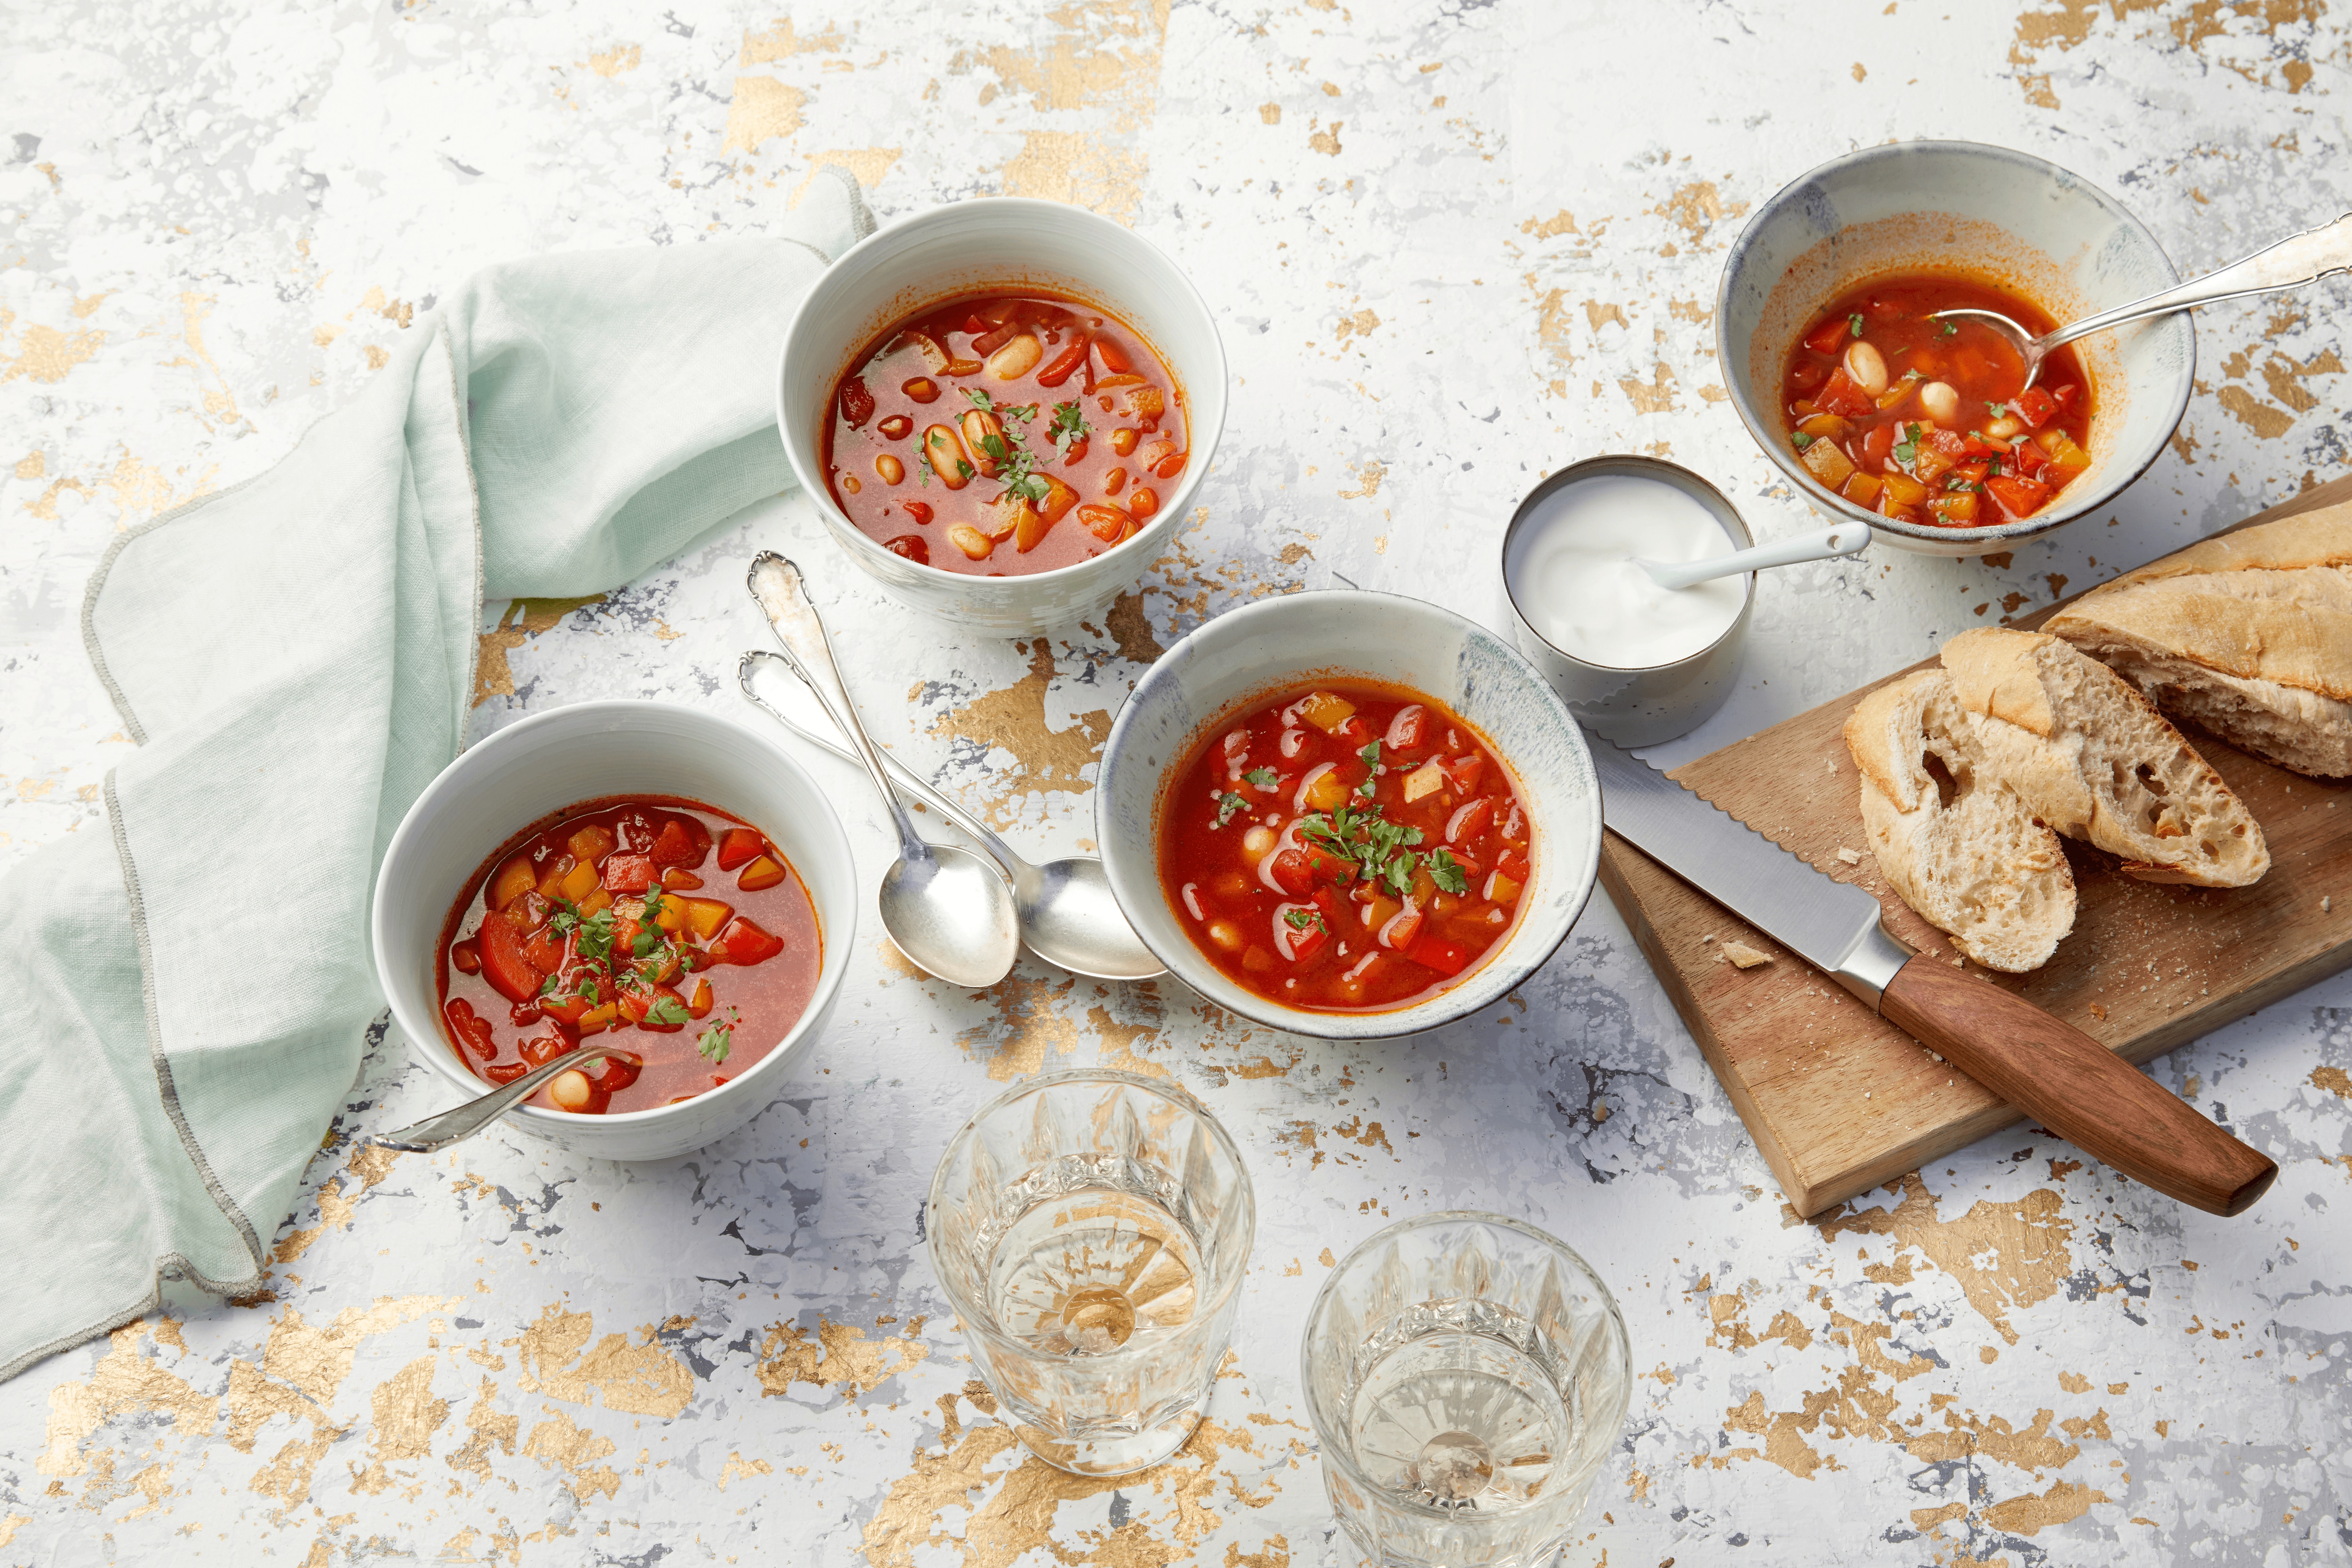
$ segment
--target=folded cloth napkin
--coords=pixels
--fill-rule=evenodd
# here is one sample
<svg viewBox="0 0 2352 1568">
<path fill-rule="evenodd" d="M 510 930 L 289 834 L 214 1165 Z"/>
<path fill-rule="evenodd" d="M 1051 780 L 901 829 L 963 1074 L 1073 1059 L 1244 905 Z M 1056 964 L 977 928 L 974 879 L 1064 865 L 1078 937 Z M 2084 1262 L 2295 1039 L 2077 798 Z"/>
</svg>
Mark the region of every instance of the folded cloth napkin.
<svg viewBox="0 0 2352 1568">
<path fill-rule="evenodd" d="M 366 936 L 375 868 L 407 805 L 462 747 L 483 598 L 590 595 L 638 575 L 744 506 L 793 482 L 772 416 L 774 355 L 793 308 L 826 263 L 875 226 L 854 179 L 832 168 L 771 238 L 542 257 L 490 268 L 465 283 L 351 405 L 316 423 L 283 461 L 119 538 L 92 579 L 83 610 L 88 649 L 138 750 L 105 783 L 110 837 L 84 832 L 32 856 L 0 881 L 0 952 L 8 955 L 11 1023 L 0 1066 L 0 1377 L 155 1309 L 167 1270 L 224 1295 L 257 1289 L 272 1237 L 356 1071 L 368 1023 L 382 1005 Z"/>
</svg>

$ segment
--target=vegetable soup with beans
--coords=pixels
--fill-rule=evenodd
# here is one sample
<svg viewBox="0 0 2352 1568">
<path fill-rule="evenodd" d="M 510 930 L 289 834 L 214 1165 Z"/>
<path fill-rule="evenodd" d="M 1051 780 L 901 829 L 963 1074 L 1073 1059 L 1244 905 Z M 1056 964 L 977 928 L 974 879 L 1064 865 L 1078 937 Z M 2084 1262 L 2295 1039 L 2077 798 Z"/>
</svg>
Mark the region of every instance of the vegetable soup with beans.
<svg viewBox="0 0 2352 1568">
<path fill-rule="evenodd" d="M 1999 310 L 2036 336 L 2053 329 L 2048 315 L 2025 299 L 1983 281 L 1943 273 L 1885 278 L 1842 295 L 1807 327 L 1790 355 L 1785 373 L 1783 420 L 1802 465 L 1822 486 L 1881 516 L 1914 523 L 1959 528 L 2000 524 L 2034 515 L 2089 465 L 2090 384 L 2070 346 L 2046 356 L 2034 387 L 2024 388 L 2024 362 L 2010 342 L 1982 321 L 1933 319 L 1934 312 L 1962 308 Z"/>
<path fill-rule="evenodd" d="M 1530 874 L 1531 826 L 1507 771 L 1464 721 L 1431 699 L 1397 687 L 1329 682 L 1260 700 L 1213 726 L 1177 773 L 1160 816 L 1160 866 L 1164 892 L 1193 942 L 1230 979 L 1258 996 L 1318 1012 L 1382 1009 L 1409 1005 L 1445 987 L 1488 955 L 1511 928 Z"/>
<path fill-rule="evenodd" d="M 860 530 L 898 555 L 941 570 L 984 575 L 1028 574 L 1065 567 L 1118 546 L 1157 513 L 1190 462 L 1182 389 L 1142 334 L 1097 306 L 1075 299 L 1027 292 L 979 295 L 940 305 L 897 322 L 865 351 L 835 387 L 823 449 L 830 496 Z"/>
<path fill-rule="evenodd" d="M 677 1102 L 721 1085 L 768 1053 L 806 1011 L 820 976 L 823 941 L 809 891 L 786 860 L 757 829 L 705 804 L 650 795 L 583 802 L 521 832 L 482 866 L 446 922 L 436 968 L 443 1025 L 461 1060 L 489 1083 L 505 1083 L 578 1048 L 584 1037 L 625 1032 L 630 1053 L 558 1075 L 533 1095 L 531 1103 L 576 1113 L 640 1110 Z"/>
</svg>

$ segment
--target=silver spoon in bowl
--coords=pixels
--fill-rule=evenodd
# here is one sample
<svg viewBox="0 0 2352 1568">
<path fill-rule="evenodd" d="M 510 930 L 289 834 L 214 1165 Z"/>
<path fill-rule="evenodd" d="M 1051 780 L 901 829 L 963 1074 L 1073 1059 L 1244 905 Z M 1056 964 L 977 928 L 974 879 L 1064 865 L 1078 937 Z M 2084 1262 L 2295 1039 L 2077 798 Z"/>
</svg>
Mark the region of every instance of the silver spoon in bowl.
<svg viewBox="0 0 2352 1568">
<path fill-rule="evenodd" d="M 1861 553 L 1868 548 L 1873 534 L 1866 525 L 1843 522 L 1795 538 L 1692 562 L 1672 563 L 1640 557 L 1630 558 L 1657 586 L 1678 591 L 1706 581 L 1739 573 Z"/>
<path fill-rule="evenodd" d="M 429 1153 L 472 1136 L 563 1072 L 610 1058 L 637 1054 L 623 1045 L 586 1043 L 511 1081 L 427 1120 L 367 1139 L 369 1144 L 397 1151 Z"/>
<path fill-rule="evenodd" d="M 1025 860 L 971 812 L 887 754 L 884 764 L 900 788 L 917 796 L 984 846 L 1011 877 L 1023 942 L 1039 957 L 1063 969 L 1093 978 L 1137 981 L 1164 973 L 1164 965 L 1135 934 L 1112 893 L 1101 860 L 1090 856 L 1070 856 L 1039 866 Z M 844 747 L 799 722 L 760 694 L 753 683 L 754 668 L 771 663 L 791 668 L 790 662 L 762 649 L 745 653 L 739 668 L 739 683 L 749 700 L 803 740 L 845 762 L 856 761 Z"/>
<path fill-rule="evenodd" d="M 1020 935 L 1013 894 L 1004 879 L 980 856 L 957 847 L 930 845 L 919 835 L 862 725 L 833 657 L 822 621 L 795 564 L 771 551 L 755 557 L 746 582 L 774 631 L 789 665 L 810 686 L 839 731 L 852 741 L 894 819 L 900 838 L 900 856 L 885 876 L 878 898 L 884 928 L 906 957 L 922 969 L 954 984 L 981 988 L 993 985 L 1009 973 L 1020 951 Z"/>
<path fill-rule="evenodd" d="M 1958 308 L 1932 313 L 1931 319 L 1969 319 L 1982 321 L 2007 338 L 2023 358 L 2026 372 L 2021 390 L 2033 386 L 2045 356 L 2057 348 L 2090 333 L 2120 326 L 2145 317 L 2189 309 L 2223 300 L 2302 286 L 2332 272 L 2352 268 L 2352 214 L 2288 237 L 2232 264 L 2168 290 L 2090 316 L 2037 338 L 2004 313 L 1975 308 Z"/>
</svg>

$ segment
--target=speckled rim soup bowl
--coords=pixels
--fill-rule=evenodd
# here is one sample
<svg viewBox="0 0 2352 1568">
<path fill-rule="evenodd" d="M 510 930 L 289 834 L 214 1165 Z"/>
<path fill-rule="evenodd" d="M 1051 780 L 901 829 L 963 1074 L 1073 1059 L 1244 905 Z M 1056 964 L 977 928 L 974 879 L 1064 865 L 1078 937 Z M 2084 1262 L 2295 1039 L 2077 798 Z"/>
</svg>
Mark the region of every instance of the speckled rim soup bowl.
<svg viewBox="0 0 2352 1568">
<path fill-rule="evenodd" d="M 887 226 L 845 252 L 809 290 L 787 331 L 779 364 L 776 413 L 783 446 L 808 500 L 846 555 L 906 603 L 975 630 L 1009 635 L 1039 632 L 1094 611 L 1136 583 L 1178 531 L 1213 458 L 1227 412 L 1227 369 L 1215 320 L 1191 280 L 1160 249 L 1122 226 L 1081 208 L 1045 200 L 988 196 L 940 206 Z M 1191 460 L 1157 512 L 1131 539 L 1085 561 L 1050 572 L 995 577 L 948 573 L 899 557 L 860 531 L 837 507 L 826 486 L 821 445 L 834 385 L 865 346 L 895 321 L 958 294 L 1032 284 L 1097 302 L 1138 328 L 1160 353 L 1179 384 Z"/>
<path fill-rule="evenodd" d="M 1583 735 L 1560 698 L 1509 640 L 1451 611 L 1412 598 L 1356 590 L 1328 590 L 1264 600 L 1224 613 L 1183 637 L 1149 668 L 1115 720 L 1103 753 L 1097 793 L 1097 838 L 1116 899 L 1142 940 L 1178 978 L 1215 1005 L 1290 1033 L 1335 1039 L 1390 1038 L 1418 1034 L 1495 1005 L 1552 956 L 1585 906 L 1596 879 L 1601 828 L 1601 792 Z M 1328 678 L 1365 679 L 1403 686 L 1437 699 L 1468 721 L 1510 773 L 1533 822 L 1532 878 L 1513 926 L 1483 963 L 1436 995 L 1412 1005 L 1360 1012 L 1312 1011 L 1285 1006 L 1238 986 L 1209 962 L 1188 935 L 1159 878 L 1157 827 L 1176 774 L 1201 737 L 1223 719 L 1285 689 Z"/>
<path fill-rule="evenodd" d="M 435 976 L 436 951 L 447 913 L 487 858 L 528 825 L 577 802 L 620 795 L 666 795 L 705 802 L 758 826 L 784 855 L 811 894 L 824 949 L 817 983 L 806 1011 L 773 1048 L 723 1086 L 678 1103 L 637 1111 L 578 1116 L 526 1103 L 506 1113 L 504 1122 L 577 1153 L 626 1161 L 665 1159 L 699 1149 L 738 1130 L 772 1101 L 811 1047 L 837 1001 L 854 942 L 859 897 L 847 837 L 819 782 L 767 734 L 711 711 L 652 700 L 615 700 L 572 704 L 526 718 L 470 746 L 438 775 L 412 805 L 391 840 L 374 890 L 371 925 L 375 966 L 394 1021 L 415 1052 L 448 1081 L 444 1110 L 493 1088 L 459 1060 L 440 1022 Z"/>
<path fill-rule="evenodd" d="M 1893 521 L 1826 490 L 1801 464 L 1780 422 L 1780 386 L 1788 354 L 1815 310 L 1847 289 L 1892 272 L 1948 268 L 1986 277 L 2037 302 L 2061 324 L 2176 285 L 2179 276 L 2149 231 L 2116 200 L 2059 166 L 2025 153 L 1981 143 L 1930 141 L 1872 147 L 1832 160 L 1794 181 L 1761 206 L 1734 244 L 1720 280 L 1716 316 L 1718 353 L 1733 404 L 1754 437 L 1811 505 L 1835 520 L 1864 520 L 1884 543 L 1914 552 L 1959 559 L 2000 551 L 2106 507 L 2159 457 L 2184 413 L 2194 378 L 2194 331 L 2186 311 L 2092 335 L 2074 344 L 2092 384 L 2091 468 L 2071 482 L 2042 512 L 2013 522 L 1958 529 Z"/>
</svg>

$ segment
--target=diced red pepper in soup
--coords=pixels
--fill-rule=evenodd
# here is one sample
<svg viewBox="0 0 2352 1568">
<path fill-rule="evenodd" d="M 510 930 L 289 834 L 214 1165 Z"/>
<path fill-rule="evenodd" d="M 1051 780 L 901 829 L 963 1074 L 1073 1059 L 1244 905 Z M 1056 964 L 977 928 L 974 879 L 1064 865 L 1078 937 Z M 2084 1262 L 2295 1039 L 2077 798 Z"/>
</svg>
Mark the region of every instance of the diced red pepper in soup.
<svg viewBox="0 0 2352 1568">
<path fill-rule="evenodd" d="M 761 835 L 751 829 L 732 829 L 724 834 L 719 841 L 718 868 L 722 871 L 733 871 L 765 852 L 765 841 Z"/>
<path fill-rule="evenodd" d="M 526 951 L 524 934 L 501 912 L 486 916 L 478 937 L 482 975 L 499 994 L 513 1002 L 522 1002 L 536 994 L 545 972 L 533 965 Z"/>
</svg>

